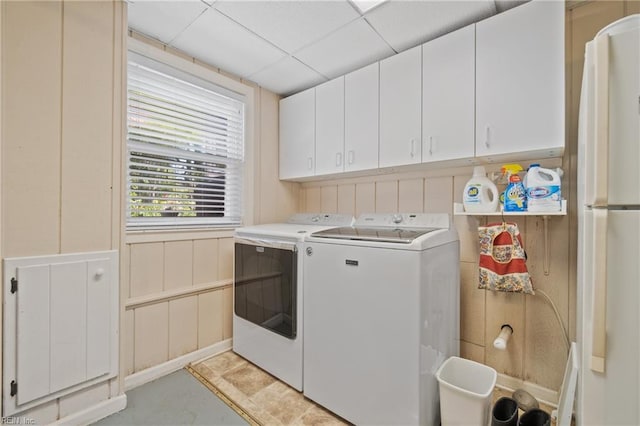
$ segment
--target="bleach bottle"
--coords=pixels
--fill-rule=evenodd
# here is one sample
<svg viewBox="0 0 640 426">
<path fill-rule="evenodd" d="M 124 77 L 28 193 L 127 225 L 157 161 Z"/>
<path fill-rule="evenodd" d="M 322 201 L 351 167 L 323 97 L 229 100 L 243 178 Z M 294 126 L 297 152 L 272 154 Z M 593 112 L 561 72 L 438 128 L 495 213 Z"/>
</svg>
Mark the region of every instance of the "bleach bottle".
<svg viewBox="0 0 640 426">
<path fill-rule="evenodd" d="M 555 212 L 561 210 L 561 181 L 559 173 L 553 170 L 540 167 L 538 164 L 532 164 L 527 173 L 526 180 L 526 191 L 527 195 L 528 211 L 533 212 Z"/>
<path fill-rule="evenodd" d="M 499 194 L 496 186 L 487 176 L 483 166 L 475 166 L 472 178 L 468 181 L 464 189 L 463 196 L 463 204 L 466 212 L 481 213 L 491 213 L 496 212 L 499 198 Z"/>
<path fill-rule="evenodd" d="M 525 188 L 518 174 L 514 174 L 509 177 L 509 183 L 504 192 L 504 212 L 518 212 L 527 210 L 527 201 Z"/>
</svg>

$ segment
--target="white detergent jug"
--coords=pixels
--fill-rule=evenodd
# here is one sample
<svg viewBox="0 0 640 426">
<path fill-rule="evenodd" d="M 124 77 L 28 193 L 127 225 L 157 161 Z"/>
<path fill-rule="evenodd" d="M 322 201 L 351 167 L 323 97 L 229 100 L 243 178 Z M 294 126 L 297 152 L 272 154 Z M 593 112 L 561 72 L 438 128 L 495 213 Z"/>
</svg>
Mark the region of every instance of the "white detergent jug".
<svg viewBox="0 0 640 426">
<path fill-rule="evenodd" d="M 527 208 L 529 212 L 553 212 L 561 210 L 561 181 L 559 173 L 554 170 L 543 168 L 538 165 L 532 165 L 527 173 L 526 180 Z"/>
<path fill-rule="evenodd" d="M 491 180 L 487 178 L 485 170 L 483 166 L 475 166 L 472 178 L 468 181 L 464 189 L 463 196 L 463 203 L 465 211 L 476 213 L 492 213 L 497 211 L 499 195 L 496 185 Z"/>
</svg>

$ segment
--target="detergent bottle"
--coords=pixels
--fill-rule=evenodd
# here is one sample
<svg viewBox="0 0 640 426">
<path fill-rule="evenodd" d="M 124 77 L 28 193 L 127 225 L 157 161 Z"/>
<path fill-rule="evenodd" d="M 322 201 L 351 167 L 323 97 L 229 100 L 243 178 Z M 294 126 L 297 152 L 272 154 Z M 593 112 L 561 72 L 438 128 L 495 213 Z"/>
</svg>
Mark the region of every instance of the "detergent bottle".
<svg viewBox="0 0 640 426">
<path fill-rule="evenodd" d="M 523 171 L 522 165 L 515 163 L 506 164 L 501 167 L 501 171 L 503 182 L 509 183 L 510 177 L 511 176 Z M 504 210 L 505 191 L 500 193 L 500 205 Z"/>
<path fill-rule="evenodd" d="M 509 177 L 509 183 L 504 193 L 504 212 L 510 212 L 527 211 L 527 201 L 525 188 L 518 174 L 514 174 Z"/>
<path fill-rule="evenodd" d="M 463 203 L 465 211 L 477 213 L 492 213 L 497 211 L 499 195 L 496 185 L 487 177 L 483 166 L 475 166 L 472 178 L 468 181 L 464 189 L 463 196 Z"/>
<path fill-rule="evenodd" d="M 526 190 L 528 211 L 533 212 L 553 212 L 561 210 L 561 180 L 560 175 L 557 171 L 540 167 L 538 164 L 532 164 L 526 176 Z"/>
</svg>

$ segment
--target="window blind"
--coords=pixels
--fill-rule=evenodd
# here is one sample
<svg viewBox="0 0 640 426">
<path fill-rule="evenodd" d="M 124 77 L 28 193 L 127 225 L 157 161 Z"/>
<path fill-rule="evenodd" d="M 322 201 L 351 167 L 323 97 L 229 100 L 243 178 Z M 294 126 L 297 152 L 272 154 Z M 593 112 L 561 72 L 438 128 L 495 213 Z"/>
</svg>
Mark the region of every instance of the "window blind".
<svg viewBox="0 0 640 426">
<path fill-rule="evenodd" d="M 154 67 L 145 60 L 138 60 L 133 55 L 128 62 L 128 97 L 127 118 L 128 122 L 127 207 L 127 228 L 146 227 L 220 225 L 240 225 L 242 212 L 242 182 L 244 159 L 244 103 L 216 92 L 212 85 L 195 77 L 183 78 L 179 72 L 167 73 L 167 67 Z"/>
</svg>

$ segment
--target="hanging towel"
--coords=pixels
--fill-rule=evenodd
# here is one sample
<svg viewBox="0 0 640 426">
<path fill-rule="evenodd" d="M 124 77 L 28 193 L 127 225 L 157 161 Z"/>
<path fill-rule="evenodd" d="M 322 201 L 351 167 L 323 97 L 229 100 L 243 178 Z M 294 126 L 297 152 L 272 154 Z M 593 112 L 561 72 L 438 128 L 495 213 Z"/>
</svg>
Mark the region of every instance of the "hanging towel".
<svg viewBox="0 0 640 426">
<path fill-rule="evenodd" d="M 526 266 L 526 256 L 517 224 L 501 222 L 479 227 L 480 256 L 479 263 L 479 288 L 497 291 L 534 294 L 532 282 Z"/>
</svg>

